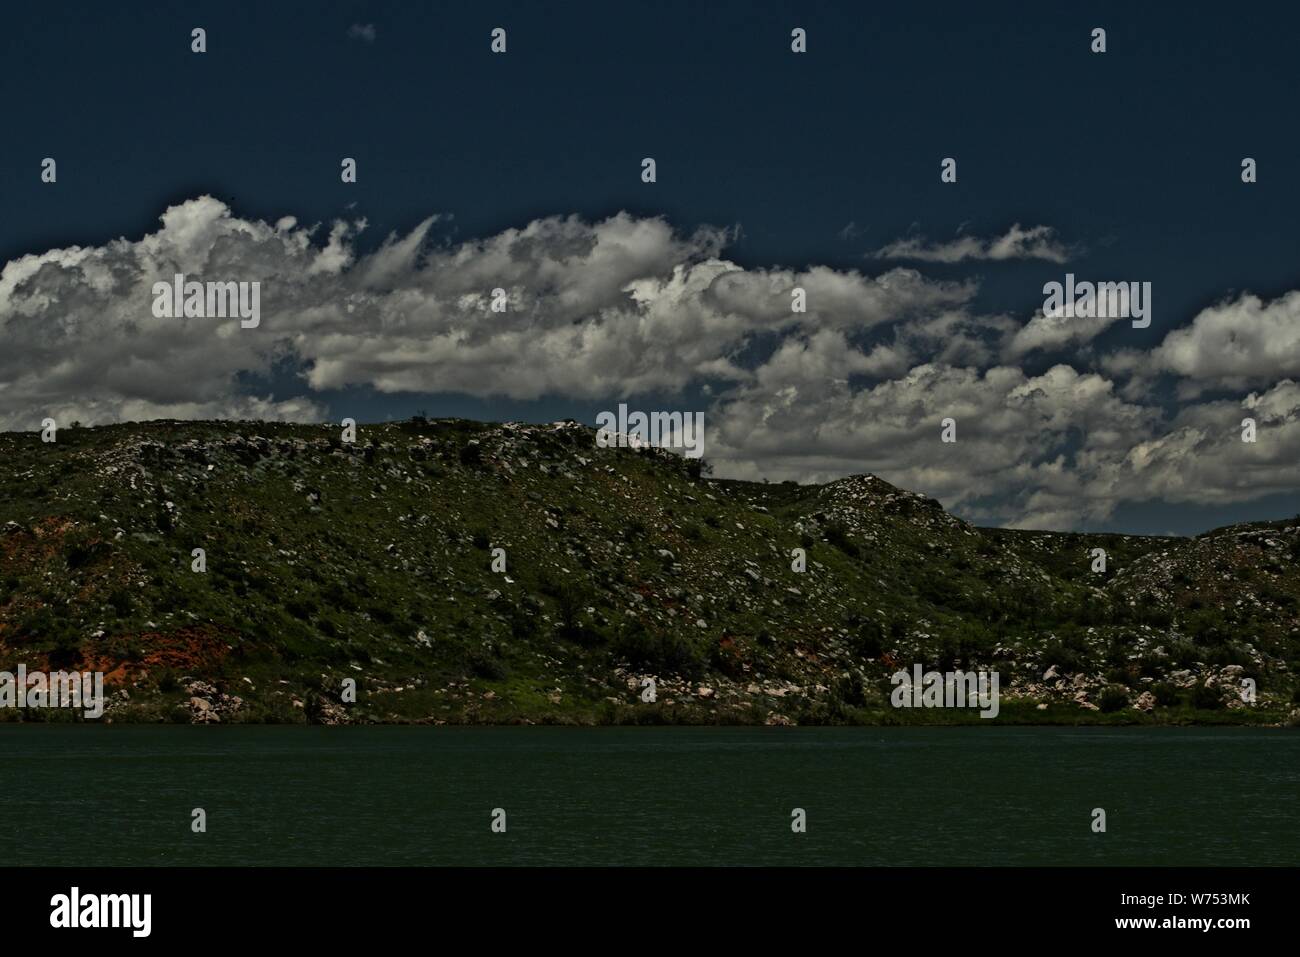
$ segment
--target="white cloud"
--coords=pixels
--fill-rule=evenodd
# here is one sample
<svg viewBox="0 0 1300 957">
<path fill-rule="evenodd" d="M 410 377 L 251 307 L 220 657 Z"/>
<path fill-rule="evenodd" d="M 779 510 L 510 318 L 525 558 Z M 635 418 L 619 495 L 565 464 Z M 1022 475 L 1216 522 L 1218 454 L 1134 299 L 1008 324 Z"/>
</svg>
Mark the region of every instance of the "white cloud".
<svg viewBox="0 0 1300 957">
<path fill-rule="evenodd" d="M 1252 393 L 1239 402 L 1224 400 L 1190 406 L 1180 411 L 1164 433 L 1134 447 L 1125 458 L 1116 478 L 1134 498 L 1205 504 L 1226 504 L 1278 493 L 1295 492 L 1295 467 L 1300 458 L 1300 384 L 1286 379 L 1262 393 Z M 1241 421 L 1248 416 L 1257 419 L 1257 440 L 1243 443 Z"/>
<path fill-rule="evenodd" d="M 1124 315 L 1127 305 L 1128 294 L 1126 286 L 1122 286 L 1119 298 L 1122 305 L 1115 315 L 1095 317 L 1079 317 L 1038 313 L 1008 341 L 1006 353 L 1007 357 L 1014 360 L 1035 351 L 1056 351 L 1068 345 L 1079 345 L 1092 341 Z"/>
<path fill-rule="evenodd" d="M 357 245 L 365 220 L 306 227 L 289 215 L 269 224 L 240 219 L 215 198 L 203 197 L 166 209 L 157 230 L 143 237 L 19 257 L 0 272 L 0 428 L 34 430 L 45 416 L 92 423 L 165 417 L 319 420 L 326 412 L 316 394 L 360 385 L 387 393 L 449 392 L 526 400 L 549 396 L 606 401 L 696 388 L 708 395 L 709 454 L 721 475 L 825 480 L 868 470 L 988 521 L 1059 529 L 1106 517 L 1121 501 L 1235 502 L 1294 487 L 1294 463 L 1300 459 L 1300 386 L 1275 374 L 1295 368 L 1297 293 L 1265 305 L 1251 296 L 1206 311 L 1151 353 L 1130 349 L 1103 358 L 1095 371 L 1061 360 L 1032 375 L 1017 360 L 1030 351 L 1051 356 L 1099 333 L 1084 320 L 1062 329 L 1037 318 L 1021 329 L 1010 317 L 973 312 L 974 283 L 937 281 L 911 269 L 892 268 L 876 276 L 815 266 L 803 270 L 744 268 L 722 256 L 734 233 L 708 227 L 683 236 L 662 219 L 618 214 L 595 223 L 558 215 L 454 246 L 436 239 L 437 216 L 364 252 Z M 152 315 L 152 284 L 181 272 L 191 279 L 261 282 L 263 319 L 256 329 L 241 329 L 237 319 L 159 319 Z M 1258 383 L 1260 392 L 1169 410 L 1150 394 L 1148 377 L 1160 370 Z M 255 385 L 283 360 L 304 370 L 300 388 L 287 397 Z M 1239 420 L 1250 413 L 1260 421 L 1259 443 L 1240 443 Z M 958 443 L 940 443 L 940 419 L 957 419 Z M 790 311 L 795 286 L 807 290 L 807 313 Z M 508 311 L 491 311 L 492 289 L 508 293 Z M 1214 355 L 1222 342 L 1234 343 L 1238 354 Z"/>
<path fill-rule="evenodd" d="M 593 224 L 574 217 L 550 217 L 459 245 L 439 245 L 431 239 L 437 216 L 363 254 L 354 245 L 365 221 L 334 223 L 323 242 L 314 241 L 320 230 L 284 216 L 274 224 L 242 220 L 216 199 L 202 197 L 165 210 L 160 228 L 138 240 L 117 239 L 98 247 L 58 249 L 8 262 L 0 274 L 0 327 L 9 347 L 0 358 L 0 427 L 31 428 L 56 404 L 88 422 L 111 418 L 127 407 L 180 417 L 186 407 L 211 415 L 239 409 L 241 374 L 266 375 L 281 358 L 303 363 L 307 388 L 317 391 L 365 384 L 381 392 L 455 391 L 482 397 L 614 397 L 644 391 L 674 391 L 705 378 L 740 381 L 750 375 L 731 361 L 756 336 L 830 327 L 853 333 L 932 309 L 958 307 L 973 294 L 973 286 L 929 281 L 912 270 L 895 269 L 875 278 L 817 267 L 804 271 L 746 270 L 718 257 L 731 233 L 711 228 L 680 236 L 663 220 L 619 214 Z M 253 330 L 227 320 L 154 318 L 152 284 L 180 273 L 200 281 L 260 282 L 262 322 Z M 790 312 L 790 291 L 798 284 L 808 290 L 808 313 Z M 494 288 L 507 291 L 508 312 L 490 310 Z"/>
<path fill-rule="evenodd" d="M 1072 251 L 1058 240 L 1052 227 L 1040 225 L 1026 228 L 1016 223 L 1002 236 L 983 238 L 972 236 L 960 236 L 947 242 L 931 243 L 923 237 L 911 237 L 894 241 L 871 254 L 874 259 L 908 259 L 916 261 L 951 264 L 969 260 L 988 260 L 1039 259 L 1064 264 L 1069 258 Z"/>
<path fill-rule="evenodd" d="M 1151 355 L 1154 368 L 1195 380 L 1199 384 L 1239 388 L 1270 383 L 1281 377 L 1300 375 L 1300 291 L 1291 291 L 1267 303 L 1254 294 L 1245 294 L 1202 310 L 1189 325 L 1170 332 Z"/>
<path fill-rule="evenodd" d="M 864 357 L 838 340 L 787 342 L 750 382 L 718 405 L 710 455 L 721 468 L 746 468 L 775 479 L 825 480 L 868 469 L 903 487 L 933 494 L 950 507 L 970 506 L 993 497 L 1001 503 L 985 517 L 1015 523 L 1067 525 L 1109 514 L 1115 501 L 1104 467 L 1117 464 L 1134 444 L 1152 435 L 1159 416 L 1115 396 L 1109 380 L 1059 364 L 1038 377 L 1004 365 L 982 371 L 939 364 L 918 365 L 897 378 L 856 389 L 850 386 L 846 374 L 860 367 Z M 957 442 L 941 442 L 941 421 L 948 416 L 957 421 Z"/>
</svg>

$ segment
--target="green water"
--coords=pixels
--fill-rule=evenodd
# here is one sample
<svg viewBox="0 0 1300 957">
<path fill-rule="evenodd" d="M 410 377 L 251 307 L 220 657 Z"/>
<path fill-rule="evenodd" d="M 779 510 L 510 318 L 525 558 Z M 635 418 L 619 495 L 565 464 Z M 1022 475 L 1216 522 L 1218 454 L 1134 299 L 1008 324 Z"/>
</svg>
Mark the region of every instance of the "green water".
<svg viewBox="0 0 1300 957">
<path fill-rule="evenodd" d="M 113 727 L 0 725 L 0 842 L 8 865 L 432 865 L 621 864 L 648 865 L 780 864 L 895 865 L 1297 865 L 1300 857 L 1300 733 L 1263 729 L 927 728 L 923 729 L 503 728 Z M 191 810 L 206 809 L 207 832 L 191 833 Z M 807 812 L 807 833 L 791 833 L 791 810 Z M 506 834 L 490 831 L 493 808 L 506 810 Z M 1107 813 L 1107 833 L 1091 832 L 1092 808 Z"/>
</svg>

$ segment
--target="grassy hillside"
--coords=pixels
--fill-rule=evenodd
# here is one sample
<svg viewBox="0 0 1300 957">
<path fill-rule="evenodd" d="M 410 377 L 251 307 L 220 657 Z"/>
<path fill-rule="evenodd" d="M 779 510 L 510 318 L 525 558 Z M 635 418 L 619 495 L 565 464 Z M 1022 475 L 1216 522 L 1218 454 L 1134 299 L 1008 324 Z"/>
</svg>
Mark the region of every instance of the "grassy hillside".
<svg viewBox="0 0 1300 957">
<path fill-rule="evenodd" d="M 529 425 L 420 420 L 359 428 L 356 443 L 343 443 L 338 426 L 170 422 L 61 430 L 53 444 L 32 433 L 0 435 L 0 668 L 91 668 L 108 674 L 112 720 L 285 721 L 873 723 L 979 721 L 974 711 L 891 709 L 888 675 L 900 668 L 995 668 L 1001 675 L 1001 722 L 1282 722 L 1295 719 L 1300 661 L 1300 524 L 1294 521 L 1233 527 L 1190 539 L 981 530 L 945 513 L 938 503 L 866 475 L 813 487 L 712 481 L 692 462 L 659 450 L 597 449 L 592 430 L 572 423 Z M 68 713 L 0 710 L 0 719 L 67 720 Z M 638 699 L 646 675 L 657 681 L 657 702 Z M 1245 677 L 1259 686 L 1255 705 L 1239 700 Z M 1107 552 L 1106 573 L 1091 571 L 1094 548 Z M 347 677 L 358 685 L 355 704 L 340 699 Z M 792 570 L 792 549 L 806 551 L 806 572 Z M 193 571 L 195 547 L 206 552 L 206 571 Z M 505 572 L 492 570 L 496 548 L 505 549 Z"/>
</svg>

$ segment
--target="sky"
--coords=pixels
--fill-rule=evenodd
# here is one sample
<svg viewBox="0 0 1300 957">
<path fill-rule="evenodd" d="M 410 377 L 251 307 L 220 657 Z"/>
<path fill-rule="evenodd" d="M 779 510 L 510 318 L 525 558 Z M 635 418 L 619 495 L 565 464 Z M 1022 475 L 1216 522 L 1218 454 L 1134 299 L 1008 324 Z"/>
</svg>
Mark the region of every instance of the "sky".
<svg viewBox="0 0 1300 957">
<path fill-rule="evenodd" d="M 1293 118 L 1295 11 L 1246 16 L 1240 7 L 1021 4 L 658 3 L 134 3 L 128 12 L 53 2 L 11 12 L 0 36 L 0 92 L 6 105 L 0 162 L 0 429 L 38 429 L 43 418 L 91 423 L 194 417 L 382 421 L 421 413 L 495 420 L 594 420 L 603 409 L 704 411 L 704 454 L 720 477 L 818 482 L 869 471 L 983 525 L 1182 534 L 1300 511 L 1300 272 L 1294 236 L 1300 201 L 1300 136 Z M 259 282 L 261 322 L 154 316 L 152 284 L 179 271 L 192 280 Z M 1044 317 L 1044 283 L 1081 280 L 1150 283 L 1151 321 Z M 357 182 L 341 181 L 342 158 L 357 160 Z M 1256 160 L 1257 182 L 1242 182 L 1242 158 Z M 940 181 L 945 157 L 956 159 L 957 182 Z M 806 30 L 806 53 L 791 51 L 792 29 Z M 806 290 L 807 312 L 791 311 L 793 288 Z M 191 51 L 193 28 L 206 30 L 206 53 Z M 490 50 L 495 27 L 506 30 L 506 53 Z M 643 158 L 656 160 L 655 183 L 642 182 Z M 491 311 L 494 288 L 506 290 L 506 312 Z M 1256 442 L 1241 441 L 1245 417 L 1257 423 Z M 954 420 L 956 442 L 941 441 L 942 419 Z M 56 160 L 55 182 L 41 181 L 44 158 Z M 1106 29 L 1106 52 L 1092 52 L 1096 27 Z"/>
</svg>

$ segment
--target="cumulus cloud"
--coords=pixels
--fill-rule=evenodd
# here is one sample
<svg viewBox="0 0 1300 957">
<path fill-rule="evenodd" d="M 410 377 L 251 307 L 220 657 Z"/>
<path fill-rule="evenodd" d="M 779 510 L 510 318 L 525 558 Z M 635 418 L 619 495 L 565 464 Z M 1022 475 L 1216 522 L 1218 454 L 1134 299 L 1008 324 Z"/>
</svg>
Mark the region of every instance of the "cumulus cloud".
<svg viewBox="0 0 1300 957">
<path fill-rule="evenodd" d="M 1202 310 L 1189 325 L 1170 332 L 1151 355 L 1152 367 L 1194 380 L 1200 384 L 1240 388 L 1272 382 L 1280 377 L 1300 375 L 1300 291 L 1291 291 L 1269 302 L 1249 293 Z"/>
<path fill-rule="evenodd" d="M 1300 384 L 1286 379 L 1261 393 L 1252 393 L 1240 401 L 1223 400 L 1188 406 L 1177 415 L 1164 433 L 1134 447 L 1124 459 L 1116 480 L 1145 498 L 1204 504 L 1224 504 L 1295 491 L 1295 463 L 1300 460 Z M 1258 435 L 1255 442 L 1242 442 L 1242 420 L 1247 417 L 1256 419 Z"/>
<path fill-rule="evenodd" d="M 619 214 L 594 223 L 559 215 L 454 246 L 432 242 L 436 216 L 362 254 L 355 247 L 365 222 L 335 222 L 325 235 L 286 216 L 273 225 L 237 218 L 222 202 L 206 196 L 167 209 L 159 229 L 139 239 L 49 251 L 8 262 L 0 274 L 0 326 L 10 347 L 0 359 L 0 426 L 29 429 L 57 402 L 89 422 L 134 413 L 179 416 L 186 407 L 234 415 L 248 374 L 265 376 L 281 360 L 300 365 L 309 392 L 367 386 L 382 392 L 459 392 L 482 397 L 614 397 L 646 391 L 677 391 L 701 379 L 742 381 L 751 374 L 732 360 L 754 337 L 823 328 L 857 332 L 932 310 L 959 307 L 974 293 L 970 285 L 927 280 L 914 270 L 892 269 L 877 277 L 816 267 L 803 271 L 743 269 L 719 256 L 731 233 L 708 228 L 680 236 L 663 220 Z M 235 320 L 155 318 L 152 285 L 179 273 L 191 280 L 260 282 L 262 320 L 256 329 L 241 329 Z M 790 295 L 796 286 L 807 291 L 808 311 L 792 312 Z M 509 302 L 505 313 L 490 308 L 497 288 Z M 308 412 L 298 403 L 270 415 Z"/>
<path fill-rule="evenodd" d="M 1037 259 L 1060 263 L 1067 262 L 1071 253 L 1070 249 L 1058 240 L 1052 227 L 1042 225 L 1025 228 L 1016 222 L 1003 236 L 983 238 L 972 236 L 959 236 L 947 242 L 932 243 L 923 237 L 910 237 L 894 241 L 871 254 L 872 259 L 907 259 L 916 261 L 948 264 L 971 260 L 990 260 Z"/>
<path fill-rule="evenodd" d="M 711 456 L 722 463 L 760 460 L 763 473 L 775 479 L 795 478 L 832 479 L 871 463 L 871 470 L 904 487 L 926 490 L 950 507 L 965 508 L 990 520 L 1035 526 L 1067 526 L 1083 519 L 1106 517 L 1115 503 L 1102 466 L 1119 462 L 1134 444 L 1152 435 L 1156 423 L 1144 408 L 1120 400 L 1104 377 L 1059 365 L 1038 376 L 1027 376 L 1021 369 L 999 365 L 985 370 L 931 363 L 914 367 L 900 377 L 855 390 L 846 377 L 864 358 L 836 340 L 787 343 L 759 371 L 755 380 L 719 404 Z M 949 416 L 957 422 L 957 442 L 941 442 L 941 421 Z M 995 507 L 980 504 L 993 497 L 999 500 Z"/>
<path fill-rule="evenodd" d="M 1092 341 L 1119 319 L 1132 316 L 1131 290 L 1128 283 L 1117 283 L 1113 294 L 1107 293 L 1106 308 L 1095 310 L 1107 314 L 1098 316 L 1073 316 L 1040 311 L 1008 341 L 1006 351 L 1007 358 L 1017 359 L 1031 352 L 1043 350 L 1056 352 L 1066 346 L 1081 345 Z"/>
</svg>

